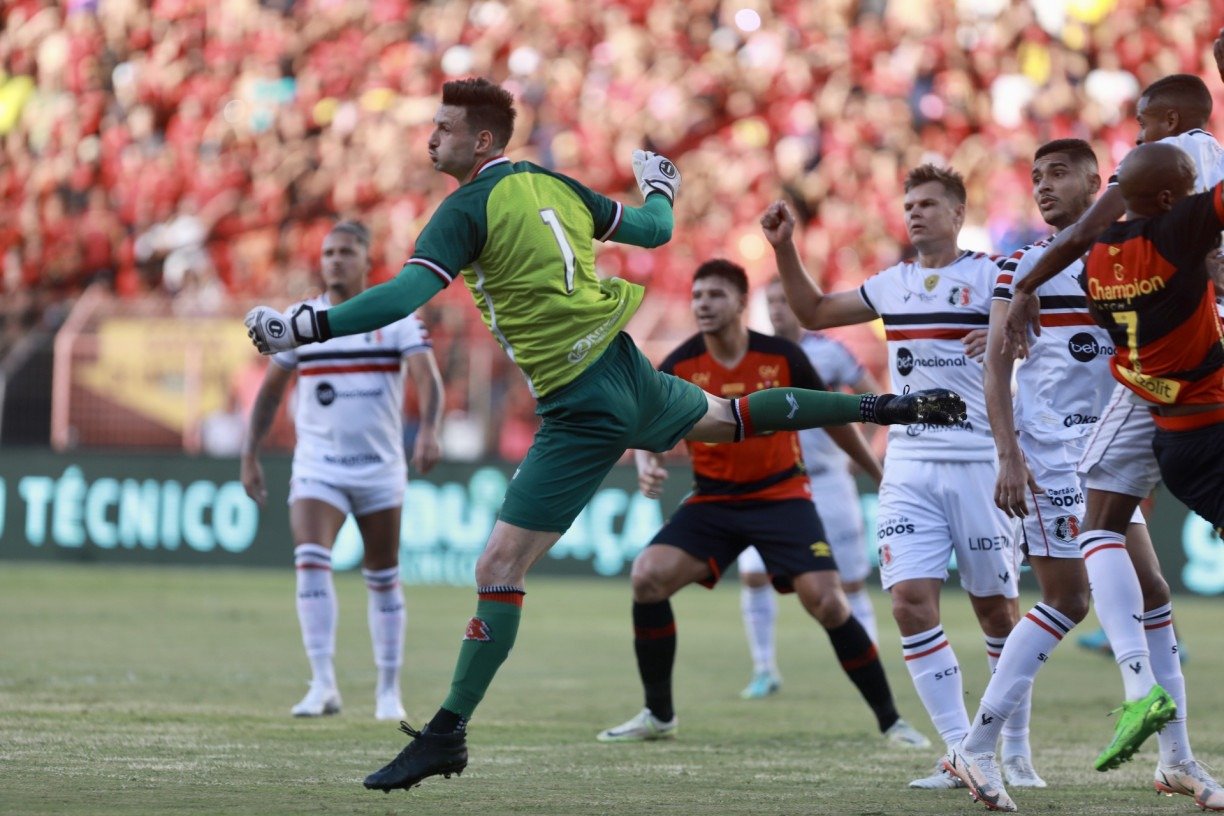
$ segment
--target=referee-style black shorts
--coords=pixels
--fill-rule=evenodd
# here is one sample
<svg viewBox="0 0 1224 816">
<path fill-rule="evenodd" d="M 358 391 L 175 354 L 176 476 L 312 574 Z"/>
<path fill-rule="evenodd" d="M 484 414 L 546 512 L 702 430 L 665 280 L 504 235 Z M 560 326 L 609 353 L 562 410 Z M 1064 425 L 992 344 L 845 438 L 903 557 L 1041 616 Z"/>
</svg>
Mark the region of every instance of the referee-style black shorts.
<svg viewBox="0 0 1224 816">
<path fill-rule="evenodd" d="M 757 547 L 775 587 L 780 593 L 793 591 L 791 578 L 810 571 L 837 570 L 821 521 L 811 500 L 800 499 L 690 503 L 681 506 L 649 544 L 674 545 L 709 565 L 710 577 L 700 583 L 711 589 L 741 552 L 749 546 Z"/>
<path fill-rule="evenodd" d="M 1224 422 L 1196 429 L 1173 431 L 1157 427 L 1153 447 L 1164 483 L 1176 497 L 1218 529 L 1224 528 Z"/>
</svg>

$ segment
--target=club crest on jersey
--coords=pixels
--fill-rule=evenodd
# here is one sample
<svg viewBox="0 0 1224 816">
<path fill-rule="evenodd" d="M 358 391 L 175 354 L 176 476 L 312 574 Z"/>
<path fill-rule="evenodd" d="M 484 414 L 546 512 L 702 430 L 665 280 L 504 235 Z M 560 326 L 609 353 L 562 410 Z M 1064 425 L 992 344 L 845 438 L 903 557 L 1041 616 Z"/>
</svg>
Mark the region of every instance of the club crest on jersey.
<svg viewBox="0 0 1224 816">
<path fill-rule="evenodd" d="M 486 622 L 477 617 L 472 617 L 467 626 L 463 640 L 467 641 L 492 642 L 491 630 Z"/>
<path fill-rule="evenodd" d="M 948 304 L 955 306 L 968 307 L 971 303 L 971 288 L 967 286 L 956 286 L 951 289 L 948 298 Z"/>
<path fill-rule="evenodd" d="M 878 553 L 880 564 L 884 566 L 890 565 L 892 561 L 892 556 L 890 547 L 887 543 L 878 547 Z"/>
<path fill-rule="evenodd" d="M 938 274 L 929 274 L 924 280 L 924 287 L 929 292 L 933 291 L 939 281 L 940 277 Z"/>
<path fill-rule="evenodd" d="M 1075 540 L 1080 531 L 1080 525 L 1078 517 L 1074 515 L 1056 517 L 1055 523 L 1055 535 L 1059 540 L 1070 543 Z"/>
</svg>

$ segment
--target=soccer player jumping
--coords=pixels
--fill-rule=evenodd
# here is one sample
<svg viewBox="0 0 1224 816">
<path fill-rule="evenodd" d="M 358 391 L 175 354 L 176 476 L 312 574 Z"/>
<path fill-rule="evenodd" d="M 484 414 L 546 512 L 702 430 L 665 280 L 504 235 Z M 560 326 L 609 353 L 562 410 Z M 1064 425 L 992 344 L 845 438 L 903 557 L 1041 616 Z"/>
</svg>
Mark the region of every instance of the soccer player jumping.
<svg viewBox="0 0 1224 816">
<path fill-rule="evenodd" d="M 594 238 L 650 247 L 667 242 L 673 227 L 672 206 L 682 178 L 672 162 L 656 153 L 634 151 L 633 168 L 644 202 L 640 208 L 624 207 L 570 178 L 526 162 L 513 163 L 503 154 L 513 132 L 515 113 L 511 94 L 485 78 L 445 82 L 428 145 L 433 167 L 461 183 L 444 201 L 419 235 L 414 252 L 397 277 L 329 310 L 303 304 L 284 314 L 260 305 L 246 315 L 247 330 L 260 353 L 269 354 L 342 335 L 371 331 L 410 314 L 461 274 L 488 328 L 526 377 L 542 421 L 532 446 L 510 484 L 496 523 L 476 567 L 478 606 L 466 629 L 448 697 L 423 730 L 401 726 L 413 739 L 389 764 L 365 778 L 369 789 L 410 788 L 429 776 L 459 774 L 467 765 L 466 725 L 516 640 L 528 569 L 557 542 L 622 454 L 629 448 L 666 452 L 681 440 L 728 443 L 758 434 L 857 421 L 946 425 L 961 421 L 966 411 L 962 398 L 945 388 L 900 395 L 851 395 L 790 388 L 767 389 L 736 400 L 710 396 L 691 383 L 657 372 L 622 330 L 642 300 L 644 288 L 617 278 L 599 279 L 591 243 Z"/>
</svg>

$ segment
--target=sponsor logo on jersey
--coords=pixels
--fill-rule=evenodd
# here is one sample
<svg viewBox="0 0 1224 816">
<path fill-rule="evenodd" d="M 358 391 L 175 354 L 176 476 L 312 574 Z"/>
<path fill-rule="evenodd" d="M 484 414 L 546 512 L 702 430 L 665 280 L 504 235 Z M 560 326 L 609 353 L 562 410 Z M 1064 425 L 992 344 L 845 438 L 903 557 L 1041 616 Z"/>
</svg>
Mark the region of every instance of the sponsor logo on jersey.
<svg viewBox="0 0 1224 816">
<path fill-rule="evenodd" d="M 323 460 L 330 464 L 345 466 L 351 466 L 380 463 L 384 461 L 382 457 L 376 453 L 364 453 L 362 454 L 344 455 L 340 456 L 329 454 L 323 456 Z"/>
<path fill-rule="evenodd" d="M 951 358 L 943 357 L 915 357 L 912 351 L 905 347 L 898 347 L 896 354 L 896 366 L 898 373 L 902 376 L 907 376 L 916 368 L 929 368 L 962 367 L 967 366 L 967 358 L 963 355 Z"/>
<path fill-rule="evenodd" d="M 1081 425 L 1094 424 L 1099 421 L 1099 416 L 1082 414 L 1078 413 L 1074 413 L 1064 417 L 1063 425 L 1068 428 Z"/>
<path fill-rule="evenodd" d="M 826 541 L 817 541 L 809 546 L 814 557 L 819 558 L 833 557 L 830 546 Z"/>
<path fill-rule="evenodd" d="M 704 388 L 708 387 L 712 375 L 708 372 L 694 372 L 691 378 L 691 382 L 700 387 Z"/>
<path fill-rule="evenodd" d="M 947 301 L 950 305 L 963 307 L 967 307 L 971 305 L 971 298 L 972 296 L 970 287 L 966 286 L 954 286 L 951 290 L 948 296 Z"/>
<path fill-rule="evenodd" d="M 781 367 L 780 365 L 771 365 L 763 364 L 758 366 L 758 375 L 765 380 L 776 380 L 779 378 Z"/>
<path fill-rule="evenodd" d="M 1055 537 L 1062 541 L 1069 543 L 1074 541 L 1078 536 L 1080 529 L 1080 525 L 1079 518 L 1073 514 L 1066 516 L 1060 516 L 1055 519 L 1055 526 L 1054 531 Z"/>
<path fill-rule="evenodd" d="M 331 383 L 324 381 L 316 384 L 315 395 L 319 403 L 324 406 L 329 406 L 339 398 L 374 398 L 381 397 L 384 393 L 382 388 L 360 389 L 344 391 L 337 391 Z"/>
<path fill-rule="evenodd" d="M 917 532 L 915 526 L 907 517 L 901 516 L 896 516 L 879 521 L 877 525 L 877 538 L 882 539 L 894 536 L 907 535 Z M 887 549 L 888 545 L 884 544 L 882 549 Z"/>
<path fill-rule="evenodd" d="M 1166 284 L 1164 277 L 1160 275 L 1155 275 L 1149 278 L 1109 285 L 1105 284 L 1094 278 L 1090 278 L 1088 290 L 1090 298 L 1096 301 L 1111 301 L 1126 304 L 1139 297 L 1150 295 L 1165 288 Z M 1125 280 L 1124 270 L 1119 272 L 1121 265 L 1115 264 L 1115 275 L 1120 282 Z"/>
<path fill-rule="evenodd" d="M 478 617 L 472 617 L 468 623 L 463 640 L 467 641 L 492 642 L 491 632 L 487 623 Z"/>
<path fill-rule="evenodd" d="M 1085 363 L 1090 362 L 1098 356 L 1112 356 L 1115 350 L 1113 346 L 1103 344 L 1093 335 L 1087 332 L 1079 332 L 1071 337 L 1068 343 L 1068 351 L 1075 360 Z"/>
<path fill-rule="evenodd" d="M 924 280 L 924 286 L 927 292 L 933 291 L 939 281 L 940 277 L 938 274 L 929 274 Z"/>
<path fill-rule="evenodd" d="M 926 423 L 917 423 L 906 426 L 906 435 L 912 437 L 917 437 L 928 432 L 941 432 L 961 430 L 973 432 L 974 428 L 970 420 L 959 420 L 951 425 L 930 425 Z"/>
<path fill-rule="evenodd" d="M 604 340 L 619 322 L 628 306 L 630 301 L 626 298 L 620 304 L 615 312 L 601 324 L 583 337 L 574 342 L 567 358 L 571 364 L 577 364 L 584 360 L 591 350 Z"/>
<path fill-rule="evenodd" d="M 1166 404 L 1172 404 L 1176 402 L 1182 384 L 1175 380 L 1149 376 L 1118 365 L 1116 370 L 1119 375 L 1142 392 L 1151 400 Z"/>
</svg>

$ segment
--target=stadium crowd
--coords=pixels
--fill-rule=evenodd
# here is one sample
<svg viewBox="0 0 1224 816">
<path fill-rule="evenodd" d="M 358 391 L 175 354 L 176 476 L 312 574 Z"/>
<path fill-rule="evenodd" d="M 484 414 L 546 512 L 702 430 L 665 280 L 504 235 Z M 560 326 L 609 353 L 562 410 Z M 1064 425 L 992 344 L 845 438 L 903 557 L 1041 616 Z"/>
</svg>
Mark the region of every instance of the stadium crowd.
<svg viewBox="0 0 1224 816">
<path fill-rule="evenodd" d="M 965 176 L 970 199 L 964 246 L 1007 252 L 1046 232 L 1029 201 L 1029 157 L 1043 140 L 1077 136 L 1090 140 L 1108 169 L 1134 144 L 1133 103 L 1141 87 L 1171 72 L 1211 75 L 1212 0 L 1101 0 L 1082 2 L 777 0 L 631 0 L 594 4 L 568 0 L 489 0 L 431 3 L 402 0 L 152 0 L 9 0 L 0 29 L 0 191 L 1 325 L 0 346 L 92 281 L 105 281 L 122 298 L 169 300 L 177 313 L 237 313 L 256 298 L 285 303 L 318 291 L 313 259 L 336 217 L 359 218 L 372 227 L 375 282 L 395 273 L 434 207 L 450 190 L 425 160 L 425 142 L 442 80 L 484 74 L 504 83 L 519 100 L 520 120 L 509 155 L 577 176 L 594 188 L 625 199 L 633 187 L 628 156 L 648 133 L 654 147 L 682 163 L 687 191 L 678 208 L 675 238 L 661 250 L 607 247 L 600 254 L 601 271 L 646 283 L 656 304 L 684 302 L 692 268 L 717 255 L 745 265 L 755 285 L 773 275 L 773 261 L 756 221 L 767 203 L 783 192 L 806 224 L 800 250 L 829 290 L 853 285 L 907 253 L 900 201 L 905 170 L 930 159 L 951 164 Z M 452 287 L 425 312 L 438 347 L 452 407 L 464 407 L 468 343 L 491 343 L 460 287 Z M 647 342 L 669 343 L 691 330 L 686 309 L 657 309 Z M 872 368 L 883 364 L 883 345 L 864 327 L 846 337 Z"/>
</svg>

